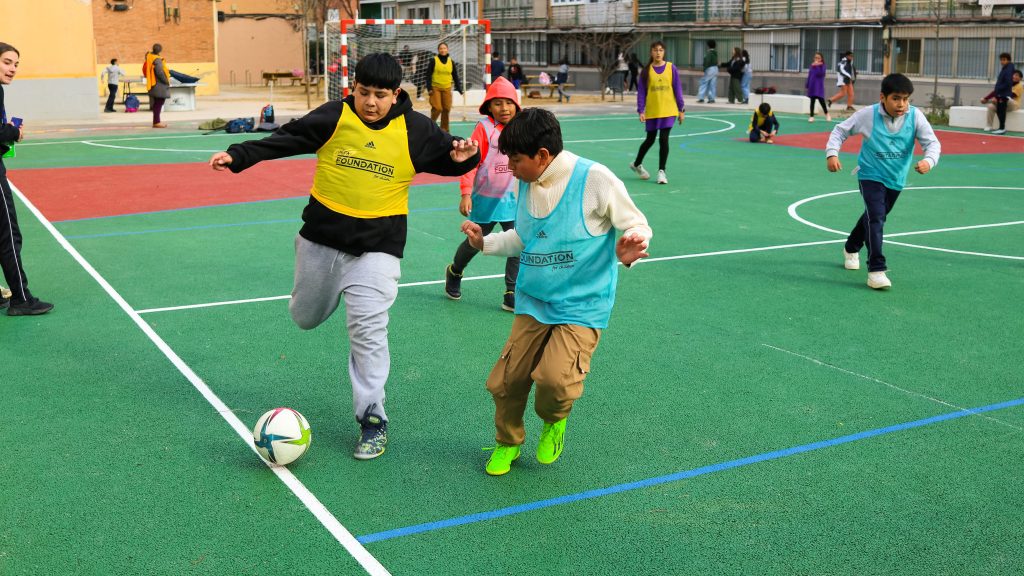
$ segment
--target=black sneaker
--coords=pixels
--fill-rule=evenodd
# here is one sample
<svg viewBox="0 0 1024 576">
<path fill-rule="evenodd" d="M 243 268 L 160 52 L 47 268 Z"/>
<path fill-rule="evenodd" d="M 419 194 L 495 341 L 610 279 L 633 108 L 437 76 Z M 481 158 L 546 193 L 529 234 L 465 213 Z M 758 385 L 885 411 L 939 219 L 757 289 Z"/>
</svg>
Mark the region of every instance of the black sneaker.
<svg viewBox="0 0 1024 576">
<path fill-rule="evenodd" d="M 384 453 L 387 442 L 387 422 L 383 421 L 378 415 L 370 414 L 360 422 L 361 428 L 360 436 L 353 453 L 354 458 L 362 460 L 368 460 L 378 457 Z"/>
<path fill-rule="evenodd" d="M 9 298 L 0 295 L 0 310 L 2 310 L 8 308 L 9 304 Z"/>
<path fill-rule="evenodd" d="M 455 274 L 452 270 L 452 265 L 450 265 L 446 268 L 445 277 L 445 291 L 448 298 L 455 300 L 461 299 L 461 284 L 462 274 Z"/>
<path fill-rule="evenodd" d="M 32 299 L 20 304 L 16 304 L 10 303 L 7 312 L 8 316 L 15 316 L 38 315 L 45 314 L 54 308 L 53 304 L 42 301 L 37 298 Z"/>
<path fill-rule="evenodd" d="M 515 291 L 506 291 L 503 297 L 502 309 L 506 311 L 513 312 L 515 311 Z"/>
</svg>

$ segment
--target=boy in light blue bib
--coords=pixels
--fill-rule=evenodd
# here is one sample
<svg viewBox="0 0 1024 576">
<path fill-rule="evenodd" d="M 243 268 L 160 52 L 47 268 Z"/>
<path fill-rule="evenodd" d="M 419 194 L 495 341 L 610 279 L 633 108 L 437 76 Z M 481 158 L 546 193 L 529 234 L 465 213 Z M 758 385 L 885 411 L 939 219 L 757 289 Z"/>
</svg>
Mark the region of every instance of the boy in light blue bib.
<svg viewBox="0 0 1024 576">
<path fill-rule="evenodd" d="M 536 456 L 541 464 L 551 464 L 562 454 L 567 418 L 575 400 L 581 397 L 592 356 L 613 308 L 619 262 L 628 267 L 645 256 L 652 233 L 645 216 L 637 209 L 621 181 L 604 166 L 563 150 L 560 127 L 552 112 L 535 108 L 522 110 L 507 124 L 499 138 L 499 150 L 508 157 L 510 171 L 519 179 L 515 229 L 484 235 L 479 224 L 468 220 L 461 226 L 471 246 L 491 256 L 519 256 L 520 266 L 516 287 L 515 312 L 511 333 L 486 383 L 495 403 L 496 446 L 486 466 L 486 473 L 496 476 L 508 473 L 525 439 L 524 415 L 532 386 L 536 384 L 535 411 L 544 422 Z M 616 229 L 623 231 L 616 242 Z"/>
</svg>

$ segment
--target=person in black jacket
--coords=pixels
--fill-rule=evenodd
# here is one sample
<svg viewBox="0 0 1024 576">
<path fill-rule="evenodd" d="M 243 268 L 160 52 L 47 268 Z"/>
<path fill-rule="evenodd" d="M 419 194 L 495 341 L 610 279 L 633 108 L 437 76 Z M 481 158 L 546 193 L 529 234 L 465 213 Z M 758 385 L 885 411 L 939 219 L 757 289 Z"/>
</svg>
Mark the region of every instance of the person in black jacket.
<svg viewBox="0 0 1024 576">
<path fill-rule="evenodd" d="M 731 104 L 738 102 L 743 103 L 742 80 L 743 75 L 746 64 L 743 58 L 741 48 L 735 47 L 733 51 L 733 55 L 727 66 L 728 72 L 730 76 L 730 81 L 728 93 L 728 102 Z"/>
<path fill-rule="evenodd" d="M 0 310 L 7 308 L 8 316 L 40 315 L 50 311 L 54 305 L 41 301 L 32 295 L 28 288 L 28 283 L 21 256 L 22 238 L 17 218 L 12 190 L 7 179 L 5 166 L 0 158 L 0 190 L 2 190 L 3 201 L 0 207 L 0 266 L 11 292 L 10 299 L 0 295 Z M 4 104 L 3 86 L 11 83 L 16 74 L 20 59 L 20 52 L 11 45 L 0 42 L 0 157 L 6 154 L 15 143 L 22 140 L 23 136 L 22 128 L 9 121 Z"/>
<path fill-rule="evenodd" d="M 384 389 L 391 365 L 387 338 L 388 312 L 395 299 L 407 232 L 409 184 L 416 173 L 427 172 L 444 176 L 460 176 L 478 166 L 479 152 L 477 141 L 454 138 L 422 115 L 413 111 L 409 96 L 399 88 L 402 77 L 401 65 L 390 54 L 376 53 L 362 57 L 356 66 L 354 94 L 322 105 L 302 118 L 286 124 L 265 139 L 234 144 L 210 157 L 211 167 L 237 173 L 262 161 L 303 154 L 318 155 L 310 197 L 302 216 L 304 223 L 296 238 L 295 282 L 289 308 L 293 320 L 301 329 L 311 329 L 326 321 L 344 298 L 349 338 L 349 377 L 352 385 L 356 419 L 362 428 L 353 456 L 364 460 L 380 456 L 386 447 L 388 418 L 384 410 Z"/>
<path fill-rule="evenodd" d="M 437 54 L 428 60 L 428 65 L 426 73 L 426 82 L 431 109 L 431 120 L 436 121 L 440 116 L 440 128 L 445 131 L 449 131 L 449 118 L 452 107 L 452 89 L 464 95 L 464 92 L 457 63 L 450 57 L 448 45 L 443 42 L 438 45 Z"/>
</svg>

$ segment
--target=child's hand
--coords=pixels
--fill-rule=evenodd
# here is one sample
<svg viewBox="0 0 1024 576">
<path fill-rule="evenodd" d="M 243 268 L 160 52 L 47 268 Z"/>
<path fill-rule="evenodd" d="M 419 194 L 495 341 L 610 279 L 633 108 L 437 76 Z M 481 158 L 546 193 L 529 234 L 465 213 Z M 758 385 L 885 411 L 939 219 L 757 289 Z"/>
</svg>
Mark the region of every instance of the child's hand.
<svg viewBox="0 0 1024 576">
<path fill-rule="evenodd" d="M 827 158 L 827 167 L 830 172 L 839 172 L 842 168 L 841 164 L 837 156 Z"/>
<path fill-rule="evenodd" d="M 467 217 L 472 209 L 472 199 L 471 195 L 463 195 L 460 201 L 459 210 L 462 215 Z"/>
<path fill-rule="evenodd" d="M 469 221 L 465 221 L 461 228 L 462 232 L 466 235 L 470 246 L 478 250 L 482 251 L 484 247 L 482 228 L 476 223 Z"/>
<path fill-rule="evenodd" d="M 639 116 L 639 120 L 642 124 L 643 123 L 646 121 L 646 117 L 645 113 L 640 113 Z"/>
<path fill-rule="evenodd" d="M 921 160 L 916 164 L 915 169 L 918 173 L 922 174 L 926 174 L 930 171 L 931 167 L 930 163 L 925 160 Z"/>
<path fill-rule="evenodd" d="M 226 152 L 221 151 L 214 154 L 211 158 L 209 162 L 210 165 L 214 170 L 221 171 L 225 170 L 233 161 L 232 157 Z"/>
<path fill-rule="evenodd" d="M 479 145 L 477 141 L 472 139 L 461 140 L 453 140 L 453 147 L 450 154 L 452 159 L 456 162 L 464 162 L 476 155 L 479 149 Z"/>
<path fill-rule="evenodd" d="M 616 244 L 616 255 L 620 262 L 626 266 L 630 266 L 638 259 L 650 256 L 646 250 L 649 242 L 636 233 L 631 234 L 620 237 Z"/>
</svg>

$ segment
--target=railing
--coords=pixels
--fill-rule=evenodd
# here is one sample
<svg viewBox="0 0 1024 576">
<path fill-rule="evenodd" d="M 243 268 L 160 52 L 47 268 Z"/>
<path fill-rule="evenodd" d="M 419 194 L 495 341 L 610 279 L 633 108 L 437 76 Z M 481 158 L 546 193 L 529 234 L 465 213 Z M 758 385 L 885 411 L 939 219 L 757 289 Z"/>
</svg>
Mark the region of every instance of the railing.
<svg viewBox="0 0 1024 576">
<path fill-rule="evenodd" d="M 693 22 L 742 23 L 743 17 L 743 0 L 635 0 L 639 2 L 638 11 L 638 22 L 643 23 L 674 22 Z"/>
<path fill-rule="evenodd" d="M 599 29 L 633 27 L 633 16 L 632 5 L 622 2 L 613 3 L 592 3 L 563 6 L 553 6 L 551 12 L 552 16 L 550 26 L 558 28 L 575 28 L 584 27 L 590 29 Z"/>
</svg>

